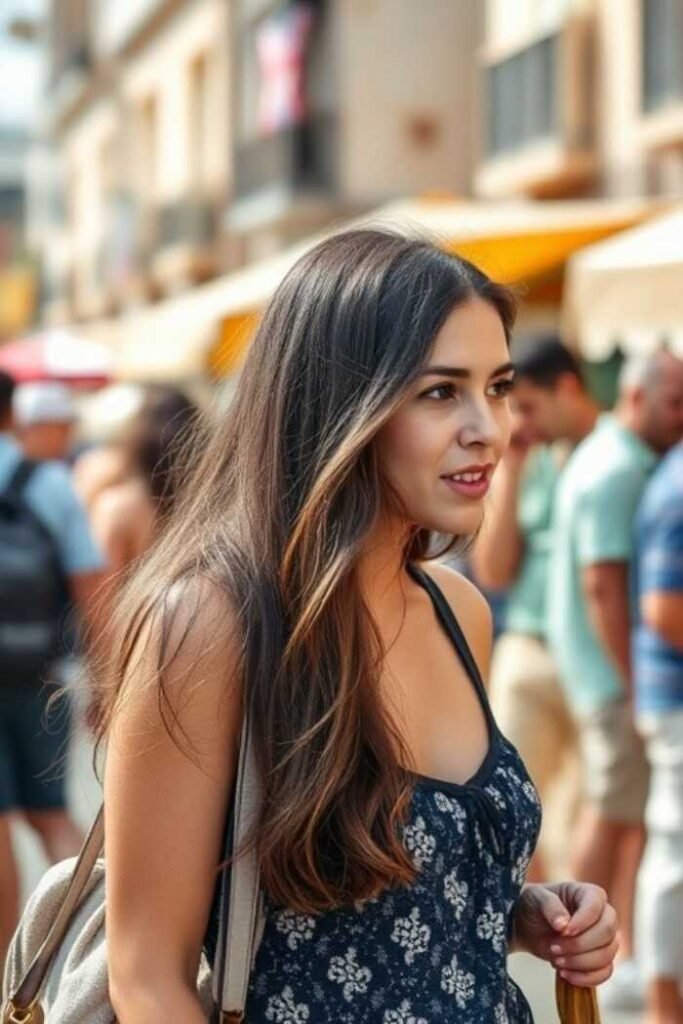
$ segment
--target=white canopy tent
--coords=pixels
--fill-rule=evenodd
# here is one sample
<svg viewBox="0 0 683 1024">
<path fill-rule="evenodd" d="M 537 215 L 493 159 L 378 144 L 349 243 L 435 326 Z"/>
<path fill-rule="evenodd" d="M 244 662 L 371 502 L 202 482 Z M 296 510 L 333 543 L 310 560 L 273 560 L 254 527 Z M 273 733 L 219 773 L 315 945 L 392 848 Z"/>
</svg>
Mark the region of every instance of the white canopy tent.
<svg viewBox="0 0 683 1024">
<path fill-rule="evenodd" d="M 607 359 L 618 345 L 624 353 L 649 352 L 664 343 L 683 357 L 683 206 L 608 240 L 590 246 L 578 252 L 569 259 L 565 292 L 564 321 L 567 336 L 575 341 L 582 354 L 590 360 L 599 361 Z"/>
</svg>

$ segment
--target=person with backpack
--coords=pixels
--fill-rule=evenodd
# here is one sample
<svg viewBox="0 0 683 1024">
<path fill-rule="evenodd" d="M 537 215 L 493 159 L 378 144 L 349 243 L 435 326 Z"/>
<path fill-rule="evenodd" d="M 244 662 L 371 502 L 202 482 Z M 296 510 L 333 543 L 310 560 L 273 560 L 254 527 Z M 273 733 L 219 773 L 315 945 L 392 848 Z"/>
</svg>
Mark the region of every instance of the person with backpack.
<svg viewBox="0 0 683 1024">
<path fill-rule="evenodd" d="M 95 594 L 100 582 L 104 562 L 92 538 L 85 512 L 73 489 L 68 468 L 56 462 L 36 462 L 26 459 L 13 434 L 12 402 L 15 385 L 11 377 L 0 372 L 0 964 L 18 917 L 19 871 L 13 854 L 11 822 L 17 811 L 38 836 L 48 861 L 54 862 L 77 852 L 83 837 L 67 811 L 65 796 L 64 759 L 70 734 L 69 700 L 60 700 L 51 712 L 47 705 L 57 686 L 54 670 L 71 604 L 94 625 Z"/>
</svg>

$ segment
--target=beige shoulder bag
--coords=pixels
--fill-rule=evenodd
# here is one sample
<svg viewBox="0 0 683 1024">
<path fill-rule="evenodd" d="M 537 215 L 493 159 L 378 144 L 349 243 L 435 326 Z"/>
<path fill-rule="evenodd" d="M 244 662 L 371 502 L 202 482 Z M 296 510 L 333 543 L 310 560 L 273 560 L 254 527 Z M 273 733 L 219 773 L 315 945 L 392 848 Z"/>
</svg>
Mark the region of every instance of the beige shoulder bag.
<svg viewBox="0 0 683 1024">
<path fill-rule="evenodd" d="M 78 858 L 59 863 L 47 871 L 26 907 L 8 953 L 3 987 L 2 1024 L 113 1024 L 116 1017 L 109 998 L 105 928 L 104 843 L 104 814 L 101 808 Z M 199 998 L 213 1024 L 232 1024 L 243 1020 L 251 967 L 262 929 L 262 909 L 258 881 L 257 854 L 249 849 L 234 861 L 230 870 L 223 870 L 220 895 L 220 926 L 215 960 L 211 966 L 202 957 L 197 982 Z M 226 844 L 225 859 L 229 860 L 250 830 L 260 807 L 260 795 L 250 733 L 246 721 L 242 734 L 233 808 L 232 833 Z"/>
</svg>

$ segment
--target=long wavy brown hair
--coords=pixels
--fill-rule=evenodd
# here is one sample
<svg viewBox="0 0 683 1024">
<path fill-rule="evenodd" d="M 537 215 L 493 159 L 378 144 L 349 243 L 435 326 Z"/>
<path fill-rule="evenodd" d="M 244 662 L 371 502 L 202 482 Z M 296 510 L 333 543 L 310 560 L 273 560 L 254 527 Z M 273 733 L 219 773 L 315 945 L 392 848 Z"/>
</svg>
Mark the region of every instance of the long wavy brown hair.
<svg viewBox="0 0 683 1024">
<path fill-rule="evenodd" d="M 383 654 L 379 631 L 362 596 L 357 569 L 365 543 L 394 495 L 379 466 L 373 438 L 406 399 L 440 328 L 453 309 L 477 295 L 495 307 L 509 337 L 514 315 L 513 296 L 467 261 L 445 253 L 432 243 L 379 230 L 354 230 L 327 239 L 303 256 L 286 276 L 269 305 L 251 345 L 234 399 L 226 412 L 202 426 L 189 451 L 183 491 L 158 542 L 131 582 L 119 611 L 121 635 L 117 657 L 102 697 L 101 739 L 105 737 L 125 685 L 136 684 L 129 660 L 143 624 L 160 609 L 164 623 L 159 661 L 159 703 L 173 736 L 179 723 L 164 692 L 163 667 L 174 654 L 165 647 L 170 631 L 166 597 L 177 582 L 206 575 L 223 589 L 238 617 L 243 648 L 239 672 L 265 791 L 264 807 L 254 840 L 259 849 L 263 889 L 280 904 L 310 914 L 378 895 L 385 887 L 411 881 L 416 871 L 400 839 L 411 790 L 405 750 L 378 696 Z M 405 550 L 405 560 L 426 557 L 431 537 L 417 528 Z"/>
</svg>

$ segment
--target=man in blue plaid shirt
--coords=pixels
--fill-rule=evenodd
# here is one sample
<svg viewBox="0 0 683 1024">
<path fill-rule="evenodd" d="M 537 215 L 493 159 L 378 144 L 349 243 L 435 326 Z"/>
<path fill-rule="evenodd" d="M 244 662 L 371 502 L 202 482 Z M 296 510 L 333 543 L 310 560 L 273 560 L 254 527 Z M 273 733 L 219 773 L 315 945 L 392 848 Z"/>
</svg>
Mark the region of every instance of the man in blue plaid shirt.
<svg viewBox="0 0 683 1024">
<path fill-rule="evenodd" d="M 662 462 L 646 489 L 637 522 L 635 566 L 639 619 L 634 635 L 633 658 L 636 709 L 651 769 L 651 786 L 646 815 L 648 843 L 640 879 L 643 914 L 644 943 L 643 958 L 648 980 L 648 1024 L 671 1024 L 683 1021 L 683 827 L 683 441 Z"/>
</svg>

